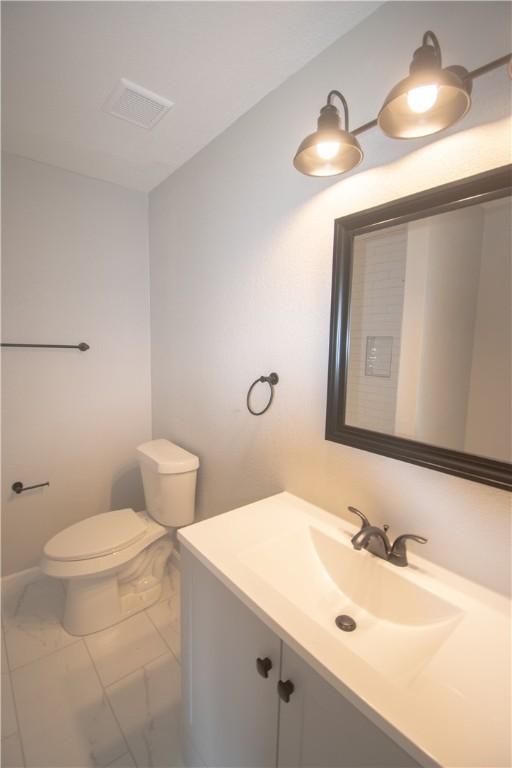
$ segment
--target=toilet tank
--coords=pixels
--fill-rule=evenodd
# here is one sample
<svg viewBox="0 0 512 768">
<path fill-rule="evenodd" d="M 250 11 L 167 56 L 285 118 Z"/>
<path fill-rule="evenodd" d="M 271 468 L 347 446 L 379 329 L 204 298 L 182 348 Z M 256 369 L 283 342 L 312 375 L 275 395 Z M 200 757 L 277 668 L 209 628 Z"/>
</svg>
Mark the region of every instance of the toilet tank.
<svg viewBox="0 0 512 768">
<path fill-rule="evenodd" d="M 198 457 L 169 441 L 164 439 L 157 439 L 138 446 L 137 453 L 142 476 L 147 510 L 153 519 L 166 527 L 178 527 L 190 524 L 194 521 L 196 480 L 199 463 Z"/>
</svg>

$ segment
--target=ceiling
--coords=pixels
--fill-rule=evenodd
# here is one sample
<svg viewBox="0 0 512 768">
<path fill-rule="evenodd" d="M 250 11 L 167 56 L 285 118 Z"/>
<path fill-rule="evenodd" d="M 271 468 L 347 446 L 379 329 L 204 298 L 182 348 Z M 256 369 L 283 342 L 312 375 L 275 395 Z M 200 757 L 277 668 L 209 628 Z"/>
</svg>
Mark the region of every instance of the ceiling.
<svg viewBox="0 0 512 768">
<path fill-rule="evenodd" d="M 143 191 L 152 189 L 278 85 L 375 10 L 378 2 L 146 2 L 2 2 L 2 45 L 3 149 L 19 155 Z M 151 131 L 107 114 L 101 108 L 122 76 L 173 101 L 174 106 Z"/>
</svg>

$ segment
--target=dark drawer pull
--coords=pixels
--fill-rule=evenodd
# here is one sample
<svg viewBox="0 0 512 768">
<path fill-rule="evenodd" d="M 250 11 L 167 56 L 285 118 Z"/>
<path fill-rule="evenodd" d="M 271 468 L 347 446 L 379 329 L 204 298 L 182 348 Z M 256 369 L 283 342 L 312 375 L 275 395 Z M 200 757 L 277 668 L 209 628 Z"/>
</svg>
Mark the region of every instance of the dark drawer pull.
<svg viewBox="0 0 512 768">
<path fill-rule="evenodd" d="M 278 694 L 283 702 L 288 703 L 291 695 L 294 691 L 295 687 L 293 683 L 289 680 L 285 681 L 279 681 L 277 686 Z"/>
<path fill-rule="evenodd" d="M 256 662 L 256 666 L 258 674 L 264 678 L 268 678 L 268 674 L 272 667 L 272 662 L 270 658 L 266 657 L 264 658 L 257 658 Z"/>
</svg>

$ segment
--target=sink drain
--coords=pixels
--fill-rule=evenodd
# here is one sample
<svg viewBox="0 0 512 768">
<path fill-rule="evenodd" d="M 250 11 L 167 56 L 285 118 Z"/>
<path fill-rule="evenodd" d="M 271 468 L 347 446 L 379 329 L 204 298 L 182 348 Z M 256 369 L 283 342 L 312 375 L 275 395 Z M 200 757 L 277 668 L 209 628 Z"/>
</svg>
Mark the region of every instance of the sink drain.
<svg viewBox="0 0 512 768">
<path fill-rule="evenodd" d="M 336 626 L 343 631 L 348 632 L 354 631 L 357 625 L 355 621 L 351 616 L 342 614 L 337 616 L 335 620 Z"/>
</svg>

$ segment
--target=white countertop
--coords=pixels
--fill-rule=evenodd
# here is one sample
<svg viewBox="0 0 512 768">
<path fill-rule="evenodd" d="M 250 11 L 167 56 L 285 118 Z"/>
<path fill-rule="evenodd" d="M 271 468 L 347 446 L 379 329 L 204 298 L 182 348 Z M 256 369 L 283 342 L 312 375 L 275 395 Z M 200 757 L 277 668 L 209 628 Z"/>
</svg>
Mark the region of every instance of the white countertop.
<svg viewBox="0 0 512 768">
<path fill-rule="evenodd" d="M 424 664 L 401 679 L 387 668 L 380 670 L 353 651 L 355 633 L 333 632 L 332 622 L 322 622 L 307 605 L 307 600 L 294 602 L 277 583 L 278 579 L 265 573 L 264 546 L 273 541 L 289 541 L 282 554 L 283 579 L 300 578 L 302 551 L 294 562 L 294 535 L 307 530 L 323 534 L 354 552 L 350 540 L 357 527 L 288 493 L 284 492 L 182 529 L 178 533 L 181 544 L 188 549 L 284 641 L 370 719 L 405 749 L 422 765 L 449 768 L 511 768 L 510 723 L 511 685 L 510 603 L 506 598 L 458 576 L 410 553 L 408 568 L 398 568 L 364 551 L 355 553 L 357 557 L 370 558 L 371 578 L 391 578 L 380 569 L 389 569 L 414 586 L 457 608 L 460 614 L 440 646 L 430 653 Z M 399 669 L 401 657 L 407 655 L 407 648 L 396 647 L 396 657 L 388 667 Z M 380 625 L 377 619 L 373 632 L 378 634 Z"/>
</svg>

